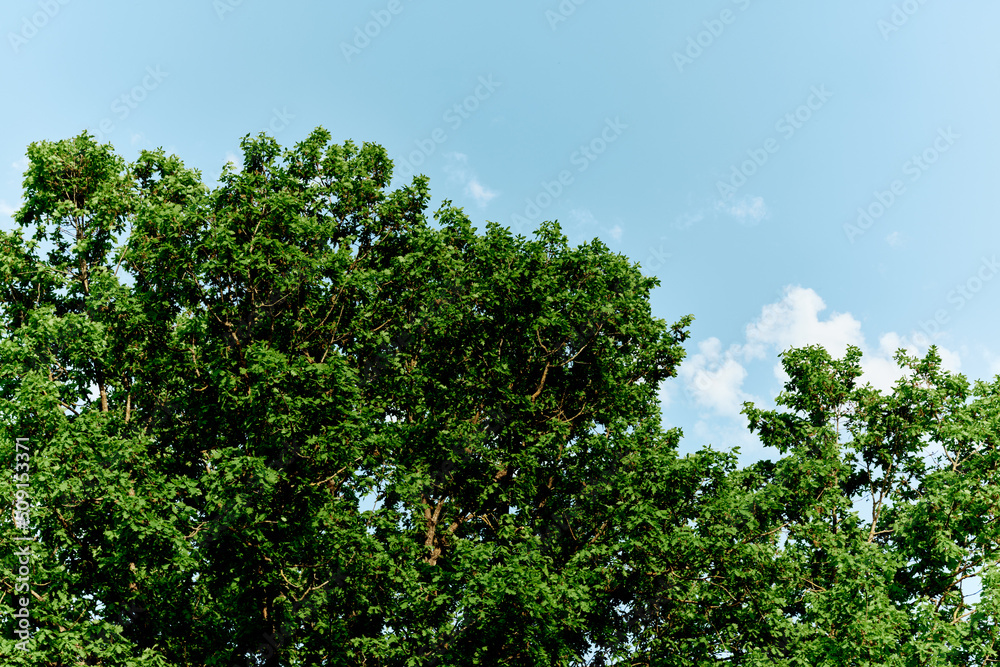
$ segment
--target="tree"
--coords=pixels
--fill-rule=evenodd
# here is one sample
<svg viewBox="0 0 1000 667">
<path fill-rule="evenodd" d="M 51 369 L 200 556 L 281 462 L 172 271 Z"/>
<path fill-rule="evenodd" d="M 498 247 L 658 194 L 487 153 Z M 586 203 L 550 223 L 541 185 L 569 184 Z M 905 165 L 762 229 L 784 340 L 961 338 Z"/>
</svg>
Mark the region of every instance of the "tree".
<svg viewBox="0 0 1000 667">
<path fill-rule="evenodd" d="M 64 142 L 32 144 L 19 225 L 38 229 L 32 242 L 18 232 L 3 235 L 3 396 L 8 440 L 26 436 L 32 444 L 35 549 L 32 658 L 14 652 L 8 627 L 0 651 L 33 664 L 73 664 L 226 665 L 249 658 L 262 664 L 465 664 L 475 656 L 502 664 L 558 664 L 583 656 L 592 644 L 613 644 L 616 523 L 637 452 L 658 462 L 671 458 L 678 434 L 660 431 L 655 391 L 681 360 L 689 317 L 670 327 L 650 314 L 647 292 L 657 283 L 598 242 L 571 249 L 555 224 L 544 225 L 531 242 L 491 223 L 483 236 L 447 201 L 428 225 L 426 178 L 387 193 L 392 164 L 378 145 L 336 145 L 322 128 L 285 153 L 267 136 L 243 139 L 244 169 L 227 169 L 214 190 L 173 156 L 147 151 L 129 166 L 86 134 Z M 359 511 L 359 498 L 374 492 L 380 499 L 376 511 Z M 36 252 L 42 240 L 54 241 L 46 262 Z"/>
<path fill-rule="evenodd" d="M 898 355 L 906 375 L 888 395 L 860 384 L 860 351 L 836 360 L 817 347 L 786 351 L 782 359 L 789 379 L 774 411 L 746 405 L 749 427 L 782 456 L 739 469 L 735 453 L 708 448 L 681 457 L 678 431 L 661 429 L 656 390 L 682 362 L 690 315 L 671 325 L 651 315 L 648 293 L 658 282 L 596 240 L 571 249 L 556 223 L 544 223 L 530 241 L 490 222 L 482 234 L 448 201 L 427 221 L 427 178 L 390 191 L 392 163 L 379 145 L 336 144 L 319 128 L 288 151 L 264 135 L 243 138 L 243 169 L 227 168 L 213 189 L 176 157 L 149 150 L 129 165 L 90 136 L 31 144 L 18 230 L 0 235 L 0 402 L 3 461 L 28 459 L 26 477 L 0 478 L 4 499 L 27 486 L 31 512 L 0 523 L 4 544 L 0 605 L 19 610 L 18 567 L 30 551 L 30 652 L 19 650 L 13 617 L 3 617 L 0 656 L 10 665 L 602 665 L 853 665 L 979 665 L 996 657 L 999 382 L 975 384 L 943 371 L 934 348 L 922 359 Z M 979 577 L 982 597 L 970 600 L 967 585 Z"/>
<path fill-rule="evenodd" d="M 645 606 L 654 623 L 645 664 L 836 665 L 982 665 L 997 660 L 997 566 L 1000 561 L 1000 533 L 995 522 L 1000 508 L 1000 455 L 997 450 L 1000 427 L 1000 376 L 991 384 L 979 382 L 971 389 L 964 377 L 944 372 L 935 347 L 922 360 L 899 352 L 896 359 L 905 373 L 888 396 L 859 382 L 861 352 L 853 347 L 838 361 L 818 346 L 785 351 L 782 364 L 789 379 L 774 411 L 745 404 L 749 427 L 783 456 L 776 461 L 762 461 L 743 470 L 728 469 L 704 499 L 692 529 L 696 548 L 684 553 L 685 568 L 655 563 L 665 573 Z M 694 615 L 701 616 L 704 639 L 688 634 Z M 694 581 L 685 578 L 693 570 L 701 575 Z"/>
</svg>

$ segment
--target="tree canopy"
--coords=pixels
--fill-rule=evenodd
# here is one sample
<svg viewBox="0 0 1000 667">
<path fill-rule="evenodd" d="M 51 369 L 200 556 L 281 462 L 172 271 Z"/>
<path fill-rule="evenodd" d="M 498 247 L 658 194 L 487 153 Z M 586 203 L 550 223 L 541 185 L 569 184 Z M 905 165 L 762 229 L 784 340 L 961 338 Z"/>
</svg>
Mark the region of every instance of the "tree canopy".
<svg viewBox="0 0 1000 667">
<path fill-rule="evenodd" d="M 740 469 L 735 453 L 709 448 L 680 455 L 680 429 L 662 429 L 656 391 L 682 363 L 691 315 L 671 324 L 652 316 L 648 295 L 660 282 L 597 240 L 572 248 L 556 223 L 544 223 L 530 240 L 492 222 L 481 235 L 448 200 L 428 220 L 429 184 L 424 176 L 391 190 L 392 161 L 378 144 L 336 143 L 322 127 L 288 150 L 264 134 L 242 140 L 243 167 L 227 165 L 214 188 L 176 156 L 145 150 L 130 164 L 89 135 L 30 145 L 17 230 L 0 233 L 0 455 L 10 465 L 31 459 L 24 476 L 0 476 L 0 492 L 13 506 L 19 482 L 29 486 L 30 513 L 0 521 L 5 548 L 0 576 L 0 654 L 7 665 L 227 666 L 446 665 L 982 665 L 996 658 L 1000 386 L 944 372 L 934 347 L 922 358 L 896 356 L 905 375 L 888 394 L 860 384 L 860 350 L 836 360 L 820 347 L 787 350 L 781 357 L 789 379 L 773 411 L 745 405 L 749 428 L 781 456 Z M 18 567 L 30 560 L 30 641 L 18 638 Z"/>
</svg>

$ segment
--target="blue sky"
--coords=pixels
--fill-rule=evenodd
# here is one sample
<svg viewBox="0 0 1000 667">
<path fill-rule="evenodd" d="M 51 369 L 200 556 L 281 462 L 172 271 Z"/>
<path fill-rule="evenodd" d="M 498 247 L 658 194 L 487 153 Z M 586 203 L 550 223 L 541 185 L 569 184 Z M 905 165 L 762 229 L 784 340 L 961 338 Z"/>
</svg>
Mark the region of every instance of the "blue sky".
<svg viewBox="0 0 1000 667">
<path fill-rule="evenodd" d="M 543 220 L 558 219 L 573 244 L 597 238 L 662 281 L 652 298 L 654 314 L 671 322 L 690 312 L 696 319 L 681 376 L 663 386 L 664 423 L 685 429 L 684 449 L 741 447 L 744 463 L 764 455 L 738 412 L 743 399 L 769 405 L 781 387 L 776 354 L 790 346 L 820 343 L 839 355 L 849 342 L 863 347 L 867 378 L 884 388 L 896 377 L 891 353 L 902 345 L 922 354 L 930 341 L 939 344 L 948 365 L 975 380 L 999 374 L 1000 229 L 995 223 L 1000 126 L 997 122 L 1000 6 L 986 0 L 872 0 L 831 3 L 768 3 L 757 0 L 603 3 L 594 0 L 494 3 L 375 1 L 340 3 L 209 0 L 173 3 L 8 0 L 0 7 L 2 83 L 8 102 L 0 107 L 0 224 L 11 228 L 10 213 L 19 206 L 25 148 L 31 141 L 64 139 L 89 128 L 133 160 L 140 149 L 164 147 L 213 180 L 238 151 L 240 137 L 265 130 L 288 146 L 322 124 L 339 140 L 380 142 L 397 163 L 396 185 L 409 178 L 406 165 L 429 176 L 435 204 L 452 198 L 482 230 L 489 219 L 528 235 Z"/>
</svg>

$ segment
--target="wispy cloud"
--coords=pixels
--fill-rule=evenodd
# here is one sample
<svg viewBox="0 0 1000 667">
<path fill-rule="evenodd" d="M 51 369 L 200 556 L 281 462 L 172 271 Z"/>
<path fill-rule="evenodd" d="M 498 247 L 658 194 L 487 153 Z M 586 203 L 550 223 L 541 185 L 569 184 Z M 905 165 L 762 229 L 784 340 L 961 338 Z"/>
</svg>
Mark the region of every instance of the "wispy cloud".
<svg viewBox="0 0 1000 667">
<path fill-rule="evenodd" d="M 17 209 L 9 204 L 4 200 L 0 200 L 0 216 L 9 217 L 13 216 Z"/>
<path fill-rule="evenodd" d="M 769 216 L 769 211 L 762 197 L 758 196 L 754 197 L 747 196 L 740 200 L 732 202 L 727 202 L 719 201 L 716 205 L 716 210 L 728 215 L 744 225 L 754 225 L 758 224 Z"/>
<path fill-rule="evenodd" d="M 465 194 L 472 197 L 480 207 L 484 207 L 499 194 L 481 182 L 468 163 L 468 155 L 461 153 L 454 152 L 445 154 L 446 161 L 445 170 L 451 180 L 464 186 Z"/>
<path fill-rule="evenodd" d="M 573 233 L 581 235 L 589 235 L 598 232 L 616 241 L 621 240 L 624 230 L 618 219 L 610 229 L 600 222 L 590 209 L 586 208 L 576 208 L 569 211 L 569 216 L 573 224 Z"/>
<path fill-rule="evenodd" d="M 698 210 L 700 211 L 686 212 L 675 217 L 674 227 L 681 230 L 688 229 L 704 219 L 705 216 L 704 211 Z"/>
<path fill-rule="evenodd" d="M 466 193 L 472 196 L 481 207 L 497 196 L 497 192 L 488 188 L 482 184 L 473 176 L 466 185 Z"/>
<path fill-rule="evenodd" d="M 586 208 L 578 208 L 569 210 L 569 215 L 577 229 L 594 229 L 599 226 L 599 222 L 590 210 Z"/>
<path fill-rule="evenodd" d="M 674 217 L 673 228 L 680 230 L 687 230 L 701 222 L 710 214 L 722 215 L 730 218 L 745 226 L 753 226 L 770 217 L 770 211 L 762 197 L 758 196 L 748 196 L 741 199 L 723 201 L 719 200 L 703 202 L 699 205 L 692 201 L 688 201 L 688 209 Z"/>
</svg>

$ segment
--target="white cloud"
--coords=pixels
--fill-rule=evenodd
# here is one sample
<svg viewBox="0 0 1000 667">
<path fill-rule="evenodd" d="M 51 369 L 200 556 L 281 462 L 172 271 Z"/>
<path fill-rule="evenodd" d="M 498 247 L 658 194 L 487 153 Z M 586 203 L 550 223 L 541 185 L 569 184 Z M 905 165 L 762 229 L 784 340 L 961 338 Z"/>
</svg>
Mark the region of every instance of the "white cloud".
<svg viewBox="0 0 1000 667">
<path fill-rule="evenodd" d="M 822 345 L 835 357 L 842 356 L 849 345 L 863 346 L 864 340 L 861 331 L 861 323 L 848 313 L 833 313 L 828 320 L 820 320 L 819 313 L 826 309 L 826 305 L 814 290 L 797 286 L 788 286 L 781 301 L 763 306 L 760 318 L 746 327 L 746 345 L 744 350 L 748 358 L 763 358 L 769 349 L 783 351 L 789 348 L 815 344 Z"/>
<path fill-rule="evenodd" d="M 951 350 L 942 346 L 938 346 L 938 353 L 941 358 L 941 365 L 942 369 L 951 373 L 956 373 L 960 372 L 961 366 L 961 360 L 959 352 Z M 923 349 L 921 354 L 927 350 Z"/>
<path fill-rule="evenodd" d="M 730 345 L 725 351 L 717 338 L 710 338 L 698 344 L 698 352 L 687 359 L 677 371 L 687 393 L 697 406 L 739 420 L 743 401 L 754 400 L 742 387 L 748 376 L 747 365 L 754 360 L 773 359 L 786 350 L 811 345 L 822 345 L 833 358 L 842 358 L 849 345 L 858 347 L 862 351 L 860 384 L 868 382 L 877 389 L 888 391 L 904 374 L 894 359 L 896 351 L 902 347 L 910 356 L 921 356 L 927 352 L 927 345 L 919 345 L 917 335 L 903 336 L 895 332 L 884 333 L 874 348 L 867 345 L 859 321 L 850 314 L 833 312 L 825 317 L 820 316 L 828 307 L 814 290 L 797 286 L 788 286 L 781 300 L 762 307 L 760 316 L 746 326 L 744 341 Z M 939 346 L 943 369 L 950 372 L 959 372 L 962 360 L 958 352 Z M 779 360 L 773 367 L 774 376 L 782 383 L 789 380 Z M 1000 373 L 1000 362 L 996 366 Z"/>
<path fill-rule="evenodd" d="M 982 353 L 988 365 L 988 372 L 990 378 L 1000 374 L 1000 355 L 995 355 L 989 350 L 984 347 Z"/>
<path fill-rule="evenodd" d="M 873 387 L 882 391 L 889 391 L 892 387 L 904 374 L 893 358 L 896 351 L 901 347 L 906 348 L 907 354 L 916 354 L 917 350 L 911 344 L 907 344 L 896 332 L 891 332 L 879 338 L 879 346 L 877 354 L 865 355 L 862 359 L 862 366 L 864 373 L 862 380 L 871 383 Z"/>
<path fill-rule="evenodd" d="M 709 444 L 715 451 L 727 451 L 736 447 L 740 449 L 739 457 L 742 466 L 766 458 L 775 459 L 775 450 L 769 450 L 762 445 L 757 434 L 751 433 L 745 425 L 745 418 L 741 417 L 741 423 L 725 423 L 715 419 L 699 419 L 691 429 L 684 428 L 685 437 L 680 440 L 679 449 L 681 453 L 692 453 Z"/>
<path fill-rule="evenodd" d="M 716 209 L 736 219 L 740 224 L 749 225 L 755 225 L 765 218 L 769 217 L 769 212 L 763 198 L 759 196 L 753 197 L 749 196 L 735 202 L 717 202 Z"/>
<path fill-rule="evenodd" d="M 737 359 L 739 352 L 738 346 L 732 346 L 723 353 L 720 340 L 713 337 L 699 343 L 697 353 L 686 359 L 678 369 L 678 375 L 685 384 L 685 388 L 699 406 L 710 409 L 719 414 L 735 418 L 739 416 L 743 402 L 752 398 L 742 390 L 743 382 L 747 375 L 747 371 Z"/>
<path fill-rule="evenodd" d="M 487 203 L 496 197 L 498 193 L 482 183 L 468 165 L 468 155 L 456 152 L 444 154 L 447 161 L 444 168 L 451 180 L 464 186 L 465 194 L 472 197 L 480 207 L 484 207 Z"/>
<path fill-rule="evenodd" d="M 921 356 L 927 352 L 927 345 L 917 345 L 916 336 L 902 336 L 894 331 L 881 335 L 877 348 L 869 347 L 861 330 L 861 323 L 850 314 L 833 312 L 828 319 L 822 320 L 819 315 L 827 306 L 813 289 L 789 286 L 786 290 L 784 298 L 779 302 L 765 306 L 759 319 L 747 326 L 747 344 L 743 348 L 748 358 L 761 358 L 767 354 L 775 354 L 793 347 L 821 345 L 835 358 L 843 357 L 849 344 L 860 348 L 862 352 L 861 367 L 863 372 L 860 383 L 870 382 L 877 389 L 888 391 L 903 374 L 894 358 L 896 351 L 902 347 L 910 356 Z M 962 361 L 958 352 L 939 346 L 943 370 L 958 373 Z M 775 376 L 784 382 L 787 378 L 780 363 L 775 365 Z"/>
<path fill-rule="evenodd" d="M 11 164 L 11 167 L 19 173 L 17 174 L 22 174 L 28 168 L 29 162 L 27 155 Z"/>
<path fill-rule="evenodd" d="M 901 235 L 898 231 L 894 231 L 885 237 L 886 242 L 893 247 L 900 247 L 903 243 L 903 239 Z"/>
<path fill-rule="evenodd" d="M 674 402 L 676 391 L 676 383 L 666 381 L 661 383 L 658 389 L 658 398 L 661 408 L 661 414 Z"/>
<path fill-rule="evenodd" d="M 8 204 L 5 200 L 0 200 L 0 216 L 9 217 L 13 216 L 17 209 Z"/>
<path fill-rule="evenodd" d="M 889 392 L 899 379 L 910 374 L 899 368 L 894 358 L 897 351 L 902 348 L 908 356 L 922 357 L 927 351 L 929 345 L 921 345 L 914 341 L 915 336 L 901 336 L 895 332 L 889 332 L 880 336 L 878 348 L 874 350 L 863 350 L 864 356 L 861 361 L 863 372 L 861 382 L 870 382 L 872 386 L 884 392 Z M 961 369 L 961 358 L 959 353 L 948 348 L 938 346 L 942 370 L 957 374 Z"/>
<path fill-rule="evenodd" d="M 232 165 L 234 171 L 238 172 L 242 172 L 242 158 L 238 156 L 232 152 L 227 152 L 225 156 L 225 162 Z"/>
<path fill-rule="evenodd" d="M 659 393 L 663 426 L 669 428 L 667 407 L 678 413 L 678 402 L 698 412 L 693 429 L 684 428 L 686 435 L 680 446 L 683 452 L 693 451 L 708 444 L 721 451 L 739 447 L 738 458 L 742 466 L 775 455 L 775 451 L 763 446 L 758 435 L 750 432 L 741 410 L 743 402 L 751 402 L 763 409 L 773 409 L 778 389 L 766 379 L 766 368 L 784 349 L 820 344 L 835 358 L 841 358 L 849 345 L 856 345 L 862 351 L 860 384 L 869 383 L 875 388 L 887 393 L 903 374 L 893 358 L 900 347 L 910 356 L 922 357 L 928 349 L 917 330 L 905 336 L 892 331 L 879 336 L 877 346 L 868 347 L 861 329 L 861 323 L 849 313 L 825 313 L 826 305 L 814 290 L 790 285 L 780 300 L 762 307 L 759 316 L 746 327 L 744 340 L 727 346 L 716 337 L 702 341 L 678 369 L 679 391 L 666 383 Z M 958 352 L 938 346 L 944 370 L 955 373 L 960 371 L 961 359 Z M 775 377 L 783 384 L 788 380 L 779 361 L 773 368 Z M 985 358 L 991 363 L 994 373 L 1000 373 L 1000 357 L 993 357 L 984 351 Z M 750 391 L 766 393 L 765 400 Z"/>
<path fill-rule="evenodd" d="M 608 230 L 609 235 L 616 241 L 620 241 L 623 234 L 623 230 L 620 224 L 615 224 L 615 226 Z"/>
</svg>

